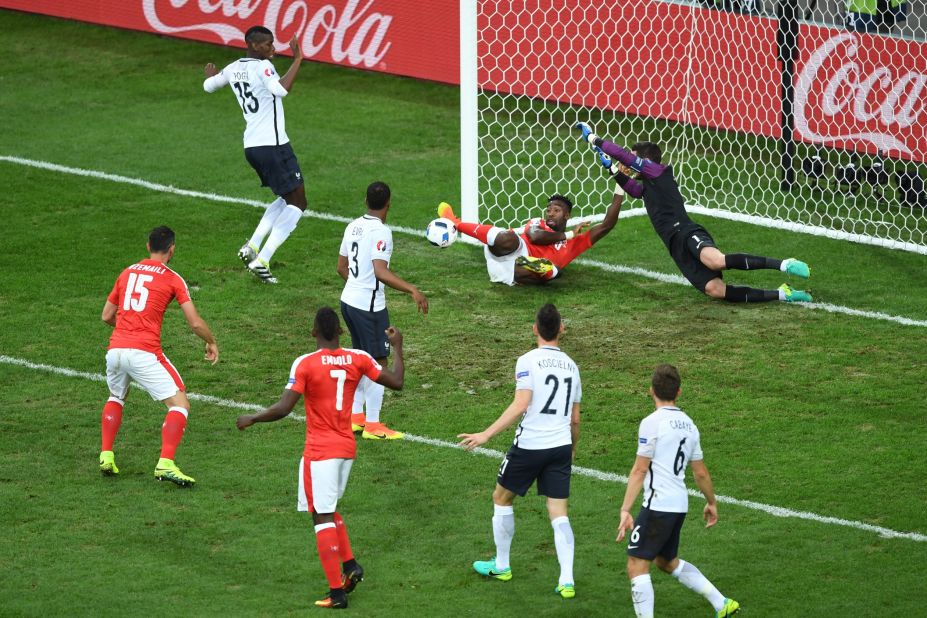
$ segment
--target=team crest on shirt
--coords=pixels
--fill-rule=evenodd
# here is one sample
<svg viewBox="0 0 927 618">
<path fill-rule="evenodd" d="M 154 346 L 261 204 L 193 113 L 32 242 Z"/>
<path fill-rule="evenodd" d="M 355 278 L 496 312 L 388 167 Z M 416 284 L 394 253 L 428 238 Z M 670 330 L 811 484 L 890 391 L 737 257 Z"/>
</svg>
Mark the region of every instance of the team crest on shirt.
<svg viewBox="0 0 927 618">
<path fill-rule="evenodd" d="M 387 243 L 385 241 L 381 240 L 377 242 L 376 246 L 376 250 L 380 252 L 381 252 L 385 251 L 387 247 Z"/>
<path fill-rule="evenodd" d="M 268 67 L 266 67 L 264 72 L 267 77 L 269 77 L 273 75 L 274 74 L 274 70 L 272 68 Z"/>
</svg>

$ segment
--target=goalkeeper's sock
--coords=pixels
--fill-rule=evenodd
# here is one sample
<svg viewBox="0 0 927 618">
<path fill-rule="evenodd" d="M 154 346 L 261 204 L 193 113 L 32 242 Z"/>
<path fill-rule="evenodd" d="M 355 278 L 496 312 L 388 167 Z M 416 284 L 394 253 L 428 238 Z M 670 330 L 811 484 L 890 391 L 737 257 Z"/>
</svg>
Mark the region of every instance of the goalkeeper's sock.
<svg viewBox="0 0 927 618">
<path fill-rule="evenodd" d="M 769 269 L 780 270 L 782 261 L 777 259 L 745 254 L 727 254 L 725 257 L 725 268 L 729 269 L 746 270 Z"/>
<path fill-rule="evenodd" d="M 111 396 L 104 406 L 101 417 L 102 437 L 102 451 L 112 451 L 115 439 L 121 424 L 123 408 L 123 401 Z"/>
<path fill-rule="evenodd" d="M 462 233 L 478 240 L 482 243 L 488 246 L 493 246 L 496 236 L 500 233 L 507 230 L 486 224 L 463 222 L 457 224 L 458 231 Z"/>
<path fill-rule="evenodd" d="M 303 211 L 297 207 L 292 205 L 287 205 L 275 220 L 268 239 L 258 255 L 258 259 L 263 261 L 265 264 L 269 264 L 274 253 L 279 246 L 285 241 L 296 226 L 302 216 Z"/>
<path fill-rule="evenodd" d="M 731 302 L 743 302 L 750 303 L 775 301 L 780 299 L 779 290 L 768 290 L 739 286 L 727 285 L 725 292 L 725 300 Z"/>
<path fill-rule="evenodd" d="M 286 201 L 281 197 L 279 197 L 267 207 L 258 225 L 249 241 L 249 245 L 256 251 L 260 248 L 265 238 L 272 229 L 277 218 L 284 210 L 286 206 Z"/>
</svg>

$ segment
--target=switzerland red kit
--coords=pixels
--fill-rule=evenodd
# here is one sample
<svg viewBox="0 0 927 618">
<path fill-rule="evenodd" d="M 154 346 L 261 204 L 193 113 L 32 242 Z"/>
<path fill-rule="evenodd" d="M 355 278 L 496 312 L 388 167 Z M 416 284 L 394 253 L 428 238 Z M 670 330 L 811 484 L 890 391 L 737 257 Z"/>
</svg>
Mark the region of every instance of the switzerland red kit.
<svg viewBox="0 0 927 618">
<path fill-rule="evenodd" d="M 150 259 L 146 259 L 125 269 L 118 278 L 107 300 L 117 306 L 116 325 L 110 340 L 109 349 L 120 348 L 131 348 L 147 351 L 158 355 L 162 355 L 160 334 L 164 313 L 174 298 L 181 305 L 191 300 L 187 286 L 183 278 L 160 261 Z"/>
<path fill-rule="evenodd" d="M 339 458 L 354 459 L 356 452 L 356 444 L 351 425 L 351 411 L 356 388 L 363 375 L 375 381 L 381 373 L 381 366 L 367 353 L 359 350 L 339 348 L 335 349 L 321 349 L 298 358 L 293 363 L 286 388 L 303 395 L 306 414 L 306 440 L 304 457 L 311 461 Z"/>
<path fill-rule="evenodd" d="M 553 231 L 543 219 L 534 219 L 526 223 L 520 235 L 526 244 L 530 257 L 545 258 L 551 261 L 560 271 L 582 253 L 589 249 L 592 245 L 588 231 L 580 234 L 569 240 L 562 241 L 549 245 L 536 245 L 531 242 L 528 235 L 529 230 L 536 226 L 545 231 Z"/>
</svg>

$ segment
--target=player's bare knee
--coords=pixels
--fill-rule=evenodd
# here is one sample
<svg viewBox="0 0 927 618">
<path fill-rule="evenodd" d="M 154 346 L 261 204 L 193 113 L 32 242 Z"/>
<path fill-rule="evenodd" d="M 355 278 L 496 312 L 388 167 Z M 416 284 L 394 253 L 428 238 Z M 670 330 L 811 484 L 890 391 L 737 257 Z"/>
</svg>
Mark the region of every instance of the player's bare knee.
<svg viewBox="0 0 927 618">
<path fill-rule="evenodd" d="M 679 563 L 678 558 L 675 558 L 671 560 L 667 560 L 661 556 L 657 556 L 654 561 L 654 564 L 661 570 L 671 575 L 677 567 Z"/>
<path fill-rule="evenodd" d="M 699 254 L 699 260 L 711 270 L 720 271 L 726 269 L 726 264 L 725 255 L 719 250 L 713 247 L 705 247 Z"/>
<path fill-rule="evenodd" d="M 519 238 L 512 230 L 507 230 L 497 235 L 493 244 L 490 248 L 490 250 L 493 255 L 500 256 L 508 255 L 518 249 L 519 245 Z"/>
<path fill-rule="evenodd" d="M 704 293 L 712 298 L 721 299 L 725 298 L 726 288 L 726 284 L 720 279 L 713 279 L 707 283 L 704 289 Z"/>
<path fill-rule="evenodd" d="M 314 509 L 312 512 L 313 521 L 315 525 L 326 523 L 334 523 L 334 513 L 317 513 Z"/>
<path fill-rule="evenodd" d="M 514 493 L 498 485 L 497 485 L 492 495 L 493 503 L 500 506 L 511 506 L 514 501 Z"/>
</svg>

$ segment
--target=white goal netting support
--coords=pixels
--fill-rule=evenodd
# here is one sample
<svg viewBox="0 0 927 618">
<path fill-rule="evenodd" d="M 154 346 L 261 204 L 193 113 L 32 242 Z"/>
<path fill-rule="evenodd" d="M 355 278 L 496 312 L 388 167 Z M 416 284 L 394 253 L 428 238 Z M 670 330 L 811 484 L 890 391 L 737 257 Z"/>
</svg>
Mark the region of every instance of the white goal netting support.
<svg viewBox="0 0 927 618">
<path fill-rule="evenodd" d="M 464 218 L 514 226 L 539 213 L 551 193 L 564 193 L 574 199 L 574 217 L 600 217 L 610 200 L 610 187 L 591 150 L 577 139 L 574 123 L 585 119 L 602 135 L 628 148 L 638 141 L 656 141 L 673 167 L 692 212 L 927 254 L 927 17 L 923 3 L 894 0 L 628 0 L 602 3 L 585 0 L 461 0 L 462 213 Z"/>
</svg>

